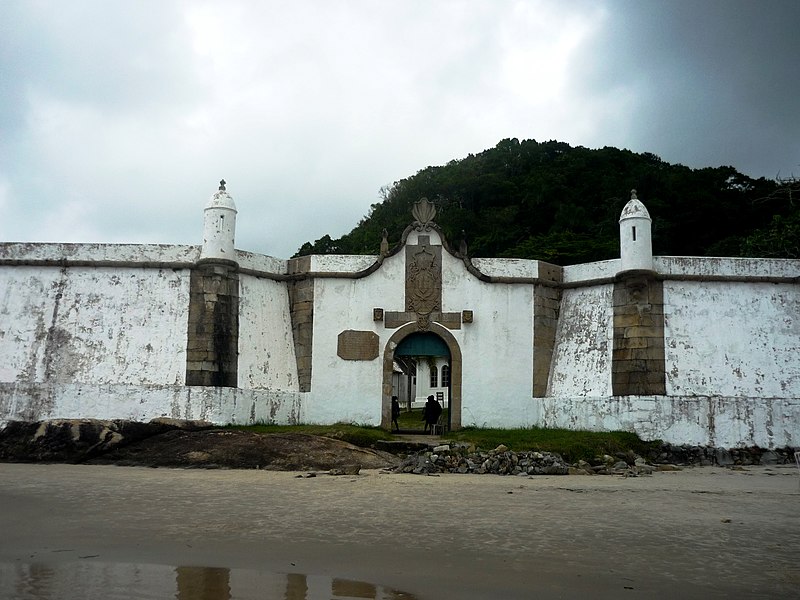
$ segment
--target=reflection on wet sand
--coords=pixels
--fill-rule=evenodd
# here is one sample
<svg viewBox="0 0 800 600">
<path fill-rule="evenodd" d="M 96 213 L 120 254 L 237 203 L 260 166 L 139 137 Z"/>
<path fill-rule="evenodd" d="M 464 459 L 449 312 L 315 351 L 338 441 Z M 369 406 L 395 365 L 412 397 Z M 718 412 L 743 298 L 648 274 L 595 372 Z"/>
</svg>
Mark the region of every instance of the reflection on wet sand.
<svg viewBox="0 0 800 600">
<path fill-rule="evenodd" d="M 89 600 L 97 599 L 110 600 L 135 597 L 144 600 L 153 600 L 171 597 L 180 600 L 322 600 L 368 599 L 373 600 L 418 600 L 413 595 L 370 583 L 316 575 L 271 573 L 253 570 L 186 566 L 178 567 L 121 563 L 105 563 L 92 561 L 45 564 L 0 564 L 0 597 L 9 597 L 21 600 L 52 600 L 68 597 Z"/>
</svg>

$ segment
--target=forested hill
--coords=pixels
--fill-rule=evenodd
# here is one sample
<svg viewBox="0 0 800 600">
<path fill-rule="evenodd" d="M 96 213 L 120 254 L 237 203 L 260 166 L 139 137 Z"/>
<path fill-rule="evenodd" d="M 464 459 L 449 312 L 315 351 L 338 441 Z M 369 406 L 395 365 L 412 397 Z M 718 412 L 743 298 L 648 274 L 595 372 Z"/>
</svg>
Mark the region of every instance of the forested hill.
<svg viewBox="0 0 800 600">
<path fill-rule="evenodd" d="M 751 179 L 730 167 L 693 169 L 668 163 L 651 153 L 639 154 L 610 147 L 594 150 L 555 141 L 504 139 L 493 148 L 441 166 L 429 167 L 382 190 L 384 201 L 372 205 L 369 213 L 351 232 L 336 240 L 327 235 L 313 243 L 305 243 L 296 255 L 336 253 L 347 254 L 378 254 L 384 227 L 391 247 L 399 242 L 404 228 L 411 223 L 411 205 L 425 196 L 437 207 L 436 222 L 456 248 L 465 232 L 470 256 L 532 258 L 565 265 L 619 257 L 618 217 L 634 188 L 653 219 L 654 255 L 742 256 L 800 258 L 800 180 Z"/>
</svg>

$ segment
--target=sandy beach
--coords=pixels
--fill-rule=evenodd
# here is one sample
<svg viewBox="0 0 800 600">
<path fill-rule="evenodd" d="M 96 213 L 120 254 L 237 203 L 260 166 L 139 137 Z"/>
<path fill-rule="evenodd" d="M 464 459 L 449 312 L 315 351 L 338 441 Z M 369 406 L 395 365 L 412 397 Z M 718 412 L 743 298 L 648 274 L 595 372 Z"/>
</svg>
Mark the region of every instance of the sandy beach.
<svg viewBox="0 0 800 600">
<path fill-rule="evenodd" d="M 729 469 L 705 467 L 629 479 L 611 476 L 540 476 L 533 478 L 467 475 L 417 476 L 366 471 L 357 476 L 298 477 L 299 473 L 237 470 L 187 470 L 105 466 L 0 464 L 0 598 L 204 598 L 278 598 L 309 600 L 334 597 L 432 599 L 531 598 L 800 598 L 800 477 L 794 465 Z"/>
</svg>

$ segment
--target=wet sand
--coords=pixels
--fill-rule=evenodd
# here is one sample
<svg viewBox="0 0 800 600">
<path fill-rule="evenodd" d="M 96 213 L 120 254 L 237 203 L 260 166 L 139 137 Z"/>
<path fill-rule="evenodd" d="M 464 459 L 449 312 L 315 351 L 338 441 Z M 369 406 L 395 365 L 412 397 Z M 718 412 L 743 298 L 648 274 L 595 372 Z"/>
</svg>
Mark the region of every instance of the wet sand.
<svg viewBox="0 0 800 600">
<path fill-rule="evenodd" d="M 472 475 L 412 476 L 367 471 L 358 476 L 298 478 L 297 473 L 152 469 L 105 466 L 0 464 L 0 598 L 10 598 L 19 586 L 15 573 L 29 572 L 31 567 L 97 563 L 212 567 L 357 580 L 403 590 L 419 600 L 487 598 L 800 598 L 800 477 L 796 466 L 748 467 L 741 471 L 707 467 L 629 479 L 610 476 L 544 476 L 529 478 Z"/>
</svg>

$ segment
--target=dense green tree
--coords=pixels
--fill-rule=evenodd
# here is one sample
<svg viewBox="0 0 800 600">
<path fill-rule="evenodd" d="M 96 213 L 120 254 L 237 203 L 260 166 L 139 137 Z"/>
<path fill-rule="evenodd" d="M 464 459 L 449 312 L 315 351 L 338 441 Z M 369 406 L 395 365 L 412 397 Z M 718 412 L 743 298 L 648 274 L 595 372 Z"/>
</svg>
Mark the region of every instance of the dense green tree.
<svg viewBox="0 0 800 600">
<path fill-rule="evenodd" d="M 334 241 L 328 236 L 302 246 L 297 255 L 316 253 L 377 254 L 385 227 L 391 244 L 397 243 L 410 220 L 412 203 L 425 196 L 437 206 L 437 222 L 451 242 L 457 245 L 465 231 L 471 256 L 498 256 L 540 259 L 563 265 L 618 257 L 618 218 L 634 187 L 653 217 L 654 253 L 662 255 L 720 255 L 789 256 L 797 244 L 796 182 L 753 179 L 729 167 L 695 169 L 667 163 L 652 153 L 639 154 L 611 147 L 594 150 L 555 141 L 503 139 L 494 148 L 437 166 L 428 167 L 381 190 L 382 201 L 371 206 L 369 212 L 351 232 Z"/>
<path fill-rule="evenodd" d="M 779 187 L 768 196 L 758 201 L 776 200 L 785 202 L 788 211 L 784 214 L 774 214 L 770 223 L 765 227 L 754 230 L 741 241 L 740 248 L 740 253 L 747 256 L 756 256 L 780 258 L 800 258 L 800 180 L 793 178 L 779 181 Z"/>
</svg>

